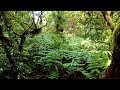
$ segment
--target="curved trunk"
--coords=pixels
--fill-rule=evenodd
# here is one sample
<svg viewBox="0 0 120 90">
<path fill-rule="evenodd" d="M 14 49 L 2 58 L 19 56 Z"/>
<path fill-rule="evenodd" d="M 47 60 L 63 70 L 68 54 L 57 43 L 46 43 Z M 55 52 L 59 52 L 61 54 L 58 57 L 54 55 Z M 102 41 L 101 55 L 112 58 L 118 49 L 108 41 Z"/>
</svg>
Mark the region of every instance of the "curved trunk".
<svg viewBox="0 0 120 90">
<path fill-rule="evenodd" d="M 111 12 L 107 11 L 101 11 L 102 15 L 103 15 L 104 19 L 105 20 L 112 31 L 114 30 L 115 26 L 114 22 L 112 20 L 111 16 Z"/>
<path fill-rule="evenodd" d="M 118 48 L 114 47 L 113 54 L 113 56 L 111 64 L 108 69 L 104 78 L 105 79 L 120 79 L 120 48 Z"/>
<path fill-rule="evenodd" d="M 120 42 L 119 44 L 120 40 L 120 27 L 119 22 L 117 27 L 116 25 L 116 29 L 115 27 L 113 34 L 114 46 L 112 57 L 112 60 L 111 64 L 108 69 L 106 73 L 106 77 L 105 75 L 104 79 L 120 79 Z"/>
<path fill-rule="evenodd" d="M 117 25 L 116 26 L 112 19 L 110 15 L 111 13 L 112 12 L 105 11 L 101 11 L 102 14 L 105 20 L 113 33 L 113 44 L 114 42 L 113 46 L 114 44 L 113 48 L 114 46 L 112 56 L 112 61 L 109 67 L 108 66 L 108 70 L 106 71 L 104 79 L 120 79 L 120 26 L 119 21 Z"/>
</svg>

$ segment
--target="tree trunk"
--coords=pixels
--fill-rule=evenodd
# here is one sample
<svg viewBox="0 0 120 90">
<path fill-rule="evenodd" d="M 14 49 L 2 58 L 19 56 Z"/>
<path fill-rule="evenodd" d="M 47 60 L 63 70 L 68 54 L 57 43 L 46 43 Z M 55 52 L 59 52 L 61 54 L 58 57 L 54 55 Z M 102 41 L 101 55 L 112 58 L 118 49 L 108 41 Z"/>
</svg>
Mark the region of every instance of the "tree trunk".
<svg viewBox="0 0 120 90">
<path fill-rule="evenodd" d="M 104 18 L 110 28 L 113 33 L 113 43 L 114 47 L 113 45 L 112 61 L 109 67 L 108 66 L 108 70 L 106 72 L 104 79 L 120 79 L 120 26 L 119 21 L 117 25 L 116 26 L 112 19 L 110 15 L 111 12 L 105 11 L 101 11 Z"/>
<path fill-rule="evenodd" d="M 115 27 L 113 34 L 114 46 L 112 57 L 112 61 L 111 64 L 108 69 L 104 78 L 105 79 L 120 79 L 120 42 L 119 44 L 120 40 L 120 27 L 119 22 L 117 27 L 116 25 L 116 29 Z"/>
<path fill-rule="evenodd" d="M 107 11 L 101 11 L 104 18 L 111 30 L 113 31 L 115 27 L 115 25 L 110 15 L 111 15 L 111 12 Z"/>
<path fill-rule="evenodd" d="M 111 64 L 108 69 L 104 78 L 105 79 L 120 79 L 120 48 L 118 49 L 119 48 L 114 48 L 113 52 L 113 56 Z"/>
<path fill-rule="evenodd" d="M 62 20 L 62 16 L 59 14 L 62 12 L 58 11 L 57 12 L 57 19 L 56 17 L 57 21 L 56 23 L 55 21 L 56 25 L 56 33 L 63 32 L 63 27 L 61 27 L 62 23 L 61 18 Z"/>
</svg>

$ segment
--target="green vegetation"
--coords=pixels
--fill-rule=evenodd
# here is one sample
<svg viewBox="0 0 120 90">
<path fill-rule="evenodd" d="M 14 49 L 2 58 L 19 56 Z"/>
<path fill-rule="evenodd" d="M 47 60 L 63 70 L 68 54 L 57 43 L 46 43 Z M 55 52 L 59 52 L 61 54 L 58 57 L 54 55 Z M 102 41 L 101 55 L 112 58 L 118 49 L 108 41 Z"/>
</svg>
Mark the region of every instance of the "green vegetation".
<svg viewBox="0 0 120 90">
<path fill-rule="evenodd" d="M 34 16 L 37 15 L 35 12 L 27 11 L 0 11 L 0 67 L 0 78 L 17 79 L 73 79 L 102 79 L 104 76 L 107 69 L 110 64 L 107 64 L 111 61 L 114 44 L 113 43 L 113 33 L 111 29 L 108 25 L 101 12 L 102 11 L 41 11 L 38 13 L 39 18 L 35 22 Z M 118 22 L 119 11 L 112 11 L 112 18 L 114 22 Z"/>
</svg>

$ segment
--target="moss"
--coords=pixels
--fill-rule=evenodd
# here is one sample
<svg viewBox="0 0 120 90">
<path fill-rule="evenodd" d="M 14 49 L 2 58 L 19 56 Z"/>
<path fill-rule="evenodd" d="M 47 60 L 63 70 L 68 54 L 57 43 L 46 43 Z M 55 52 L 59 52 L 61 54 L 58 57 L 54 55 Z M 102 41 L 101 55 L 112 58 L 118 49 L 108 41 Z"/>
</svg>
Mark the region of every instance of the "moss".
<svg viewBox="0 0 120 90">
<path fill-rule="evenodd" d="M 113 43 L 115 47 L 120 47 L 120 23 L 118 24 L 117 25 L 114 30 L 113 35 Z"/>
<path fill-rule="evenodd" d="M 120 23 L 118 23 L 115 28 L 113 32 L 113 45 L 114 47 L 112 56 L 112 60 L 111 64 L 108 69 L 105 76 L 105 79 L 115 79 L 120 77 L 120 71 L 119 66 L 120 68 L 120 60 L 119 55 L 120 57 Z"/>
</svg>

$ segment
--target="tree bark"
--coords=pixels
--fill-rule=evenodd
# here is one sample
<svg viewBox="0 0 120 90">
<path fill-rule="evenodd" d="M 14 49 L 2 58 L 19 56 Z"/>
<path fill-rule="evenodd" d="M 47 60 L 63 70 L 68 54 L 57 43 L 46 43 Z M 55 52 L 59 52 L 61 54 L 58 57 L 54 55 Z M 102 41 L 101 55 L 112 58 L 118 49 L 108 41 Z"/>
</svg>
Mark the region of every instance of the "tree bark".
<svg viewBox="0 0 120 90">
<path fill-rule="evenodd" d="M 115 27 L 115 25 L 111 17 L 111 12 L 109 11 L 101 11 L 102 14 L 105 20 L 112 31 L 112 33 Z"/>
<path fill-rule="evenodd" d="M 12 42 L 10 41 L 13 41 L 9 38 L 4 36 L 3 31 L 3 29 L 1 25 L 0 26 L 0 40 L 4 49 L 6 53 L 6 57 L 7 57 L 11 66 L 11 71 L 17 73 L 18 76 L 19 74 L 21 78 L 25 77 L 23 76 L 21 71 L 16 67 L 13 57 L 11 53 L 11 48 L 12 50 L 11 46 L 12 48 Z M 6 27 L 6 30 L 8 27 L 8 31 L 12 30 L 11 26 L 9 25 L 7 21 L 6 14 L 4 11 L 2 11 L 0 12 L 2 17 L 4 18 L 1 19 L 0 17 L 1 21 L 2 19 Z M 13 79 L 17 79 L 17 76 L 15 75 L 13 75 Z"/>
<path fill-rule="evenodd" d="M 115 25 L 111 17 L 110 18 L 110 13 L 107 11 L 102 11 L 103 16 L 105 20 L 113 32 L 113 39 L 114 43 L 113 41 L 114 46 L 112 55 L 112 59 L 111 63 L 106 72 L 105 75 L 104 79 L 120 79 L 120 42 L 119 44 L 120 40 L 120 26 L 119 21 L 117 25 Z"/>
<path fill-rule="evenodd" d="M 6 57 L 7 57 L 12 67 L 12 68 L 16 69 L 16 67 L 12 59 L 11 53 L 10 50 L 10 40 L 3 35 L 2 31 L 2 27 L 0 25 L 0 39 L 2 43 L 2 45 L 6 53 Z"/>
<path fill-rule="evenodd" d="M 61 23 L 62 16 L 59 14 L 62 12 L 58 11 L 57 12 L 57 18 L 56 18 L 57 20 L 56 24 L 57 22 L 56 27 L 56 33 L 63 32 L 63 27 L 61 27 L 62 21 Z"/>
</svg>

